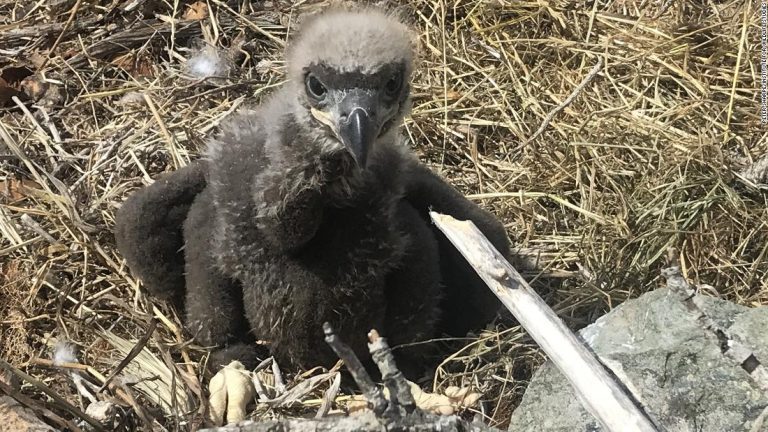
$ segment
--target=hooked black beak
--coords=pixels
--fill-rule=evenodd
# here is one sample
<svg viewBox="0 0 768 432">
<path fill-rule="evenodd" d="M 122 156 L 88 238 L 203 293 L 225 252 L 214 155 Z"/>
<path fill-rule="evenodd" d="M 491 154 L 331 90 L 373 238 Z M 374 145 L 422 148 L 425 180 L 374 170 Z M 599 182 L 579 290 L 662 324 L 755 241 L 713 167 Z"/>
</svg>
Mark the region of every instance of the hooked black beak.
<svg viewBox="0 0 768 432">
<path fill-rule="evenodd" d="M 366 166 L 368 152 L 374 141 L 378 133 L 377 126 L 375 121 L 363 107 L 355 107 L 339 125 L 339 134 L 342 142 L 352 155 L 359 166 L 364 169 Z"/>
<path fill-rule="evenodd" d="M 346 148 L 351 154 L 360 168 L 365 169 L 368 157 L 380 130 L 381 125 L 379 119 L 378 93 L 373 89 L 349 89 L 341 99 L 337 109 L 340 114 L 337 126 L 338 137 Z"/>
</svg>

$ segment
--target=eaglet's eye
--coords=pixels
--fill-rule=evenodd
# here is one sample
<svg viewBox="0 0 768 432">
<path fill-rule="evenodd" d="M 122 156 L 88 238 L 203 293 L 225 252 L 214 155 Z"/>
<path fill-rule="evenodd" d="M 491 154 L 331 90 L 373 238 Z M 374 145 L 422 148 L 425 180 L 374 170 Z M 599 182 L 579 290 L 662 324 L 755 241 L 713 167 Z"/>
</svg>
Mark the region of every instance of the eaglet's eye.
<svg viewBox="0 0 768 432">
<path fill-rule="evenodd" d="M 326 88 L 318 78 L 311 73 L 307 75 L 305 82 L 306 91 L 309 96 L 317 100 L 322 100 L 325 96 L 327 92 Z"/>
<path fill-rule="evenodd" d="M 397 95 L 400 91 L 402 86 L 402 74 L 397 73 L 391 77 L 386 83 L 384 89 L 388 96 L 393 97 Z"/>
</svg>

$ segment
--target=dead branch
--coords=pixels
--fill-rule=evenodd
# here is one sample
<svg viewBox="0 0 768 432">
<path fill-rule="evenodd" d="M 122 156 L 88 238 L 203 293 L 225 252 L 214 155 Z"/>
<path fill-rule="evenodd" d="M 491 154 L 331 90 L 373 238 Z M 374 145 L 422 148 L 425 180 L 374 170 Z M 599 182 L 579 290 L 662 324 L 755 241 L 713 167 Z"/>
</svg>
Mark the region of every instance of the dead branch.
<svg viewBox="0 0 768 432">
<path fill-rule="evenodd" d="M 570 105 L 599 72 L 603 65 L 603 58 L 599 56 L 598 61 L 584 78 L 582 81 L 564 101 L 554 109 L 548 113 L 537 130 L 527 139 L 526 143 L 529 143 L 539 136 L 549 124 L 556 115 Z"/>
<path fill-rule="evenodd" d="M 4 369 L 21 380 L 25 381 L 44 393 L 52 399 L 60 406 L 74 416 L 81 419 L 91 426 L 95 431 L 105 432 L 106 430 L 100 423 L 70 403 L 49 387 L 47 385 L 13 366 L 4 360 L 0 358 L 0 368 Z M 8 395 L 15 398 L 21 393 L 9 391 L 4 387 L 4 392 L 8 391 Z M 23 404 L 28 400 L 20 396 L 17 400 Z"/>
<path fill-rule="evenodd" d="M 404 376 L 397 366 L 390 348 L 387 343 L 385 338 L 381 337 L 376 330 L 372 330 L 369 334 L 370 343 L 368 344 L 373 360 L 381 372 L 383 381 L 389 392 L 391 402 L 389 405 L 390 411 L 387 413 L 391 416 L 400 416 L 411 413 L 416 409 L 416 405 L 413 395 L 407 382 Z"/>
<path fill-rule="evenodd" d="M 176 39 L 191 39 L 203 36 L 199 21 L 184 21 L 173 25 L 169 23 L 155 19 L 140 21 L 132 28 L 116 33 L 90 45 L 83 52 L 72 57 L 69 61 L 70 66 L 77 68 L 86 65 L 89 59 L 97 59 L 106 60 L 118 54 L 124 53 L 146 44 L 148 40 L 158 37 L 167 37 L 173 34 Z M 260 16 L 247 16 L 247 21 L 266 26 L 272 24 Z M 219 25 L 226 26 L 235 24 L 235 19 L 228 16 L 220 16 Z"/>
<path fill-rule="evenodd" d="M 380 415 L 385 411 L 387 403 L 380 389 L 376 386 L 359 360 L 350 347 L 345 344 L 335 335 L 331 326 L 329 323 L 324 323 L 323 327 L 325 335 L 325 340 L 331 347 L 339 358 L 343 360 L 354 380 L 367 399 L 371 403 L 374 413 Z"/>
<path fill-rule="evenodd" d="M 459 221 L 450 216 L 432 212 L 430 216 L 437 226 L 460 252 L 494 293 L 509 310 L 570 382 L 583 405 L 600 423 L 606 431 L 626 431 L 650 432 L 658 430 L 653 422 L 619 383 L 615 382 L 592 352 L 578 339 L 477 228 L 471 221 Z"/>
<path fill-rule="evenodd" d="M 74 23 L 68 27 L 63 23 L 41 23 L 31 26 L 21 27 L 4 31 L 0 31 L 0 46 L 5 50 L 9 50 L 26 45 L 33 39 L 41 38 L 44 40 L 62 35 L 67 36 L 72 36 L 98 25 L 102 22 L 102 17 L 89 17 Z"/>
<path fill-rule="evenodd" d="M 7 384 L 0 378 L 0 392 L 4 393 L 12 398 L 22 405 L 32 410 L 40 416 L 45 418 L 62 428 L 70 430 L 73 432 L 80 432 L 83 430 L 68 420 L 64 419 L 45 407 L 44 403 L 35 400 L 21 393 L 21 390 Z"/>
<path fill-rule="evenodd" d="M 115 55 L 127 52 L 144 44 L 149 40 L 156 37 L 165 37 L 171 34 L 173 27 L 170 23 L 152 19 L 142 21 L 132 28 L 116 33 L 90 45 L 83 52 L 72 57 L 68 62 L 74 68 L 86 66 L 89 59 L 107 60 Z M 202 33 L 199 23 L 195 22 L 186 22 L 175 25 L 175 37 L 185 39 L 199 37 Z"/>
</svg>

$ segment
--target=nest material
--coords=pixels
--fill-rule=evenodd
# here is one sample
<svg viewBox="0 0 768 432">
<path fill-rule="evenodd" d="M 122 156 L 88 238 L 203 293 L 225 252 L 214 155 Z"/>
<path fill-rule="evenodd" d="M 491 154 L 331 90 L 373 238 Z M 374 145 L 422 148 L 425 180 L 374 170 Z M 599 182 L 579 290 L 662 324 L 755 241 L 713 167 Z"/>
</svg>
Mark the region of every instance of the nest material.
<svg viewBox="0 0 768 432">
<path fill-rule="evenodd" d="M 768 196 L 759 176 L 743 176 L 768 150 L 768 143 L 759 119 L 759 17 L 752 2 L 571 1 L 529 2 L 495 0 L 394 2 L 421 34 L 421 62 L 414 86 L 414 113 L 405 126 L 414 148 L 424 161 L 503 220 L 524 264 L 549 303 L 574 327 L 583 326 L 619 303 L 654 287 L 668 246 L 679 248 L 684 274 L 708 293 L 747 305 L 768 304 Z M 0 234 L 0 356 L 25 370 L 76 406 L 81 402 L 66 375 L 43 366 L 55 339 L 70 340 L 80 348 L 79 361 L 94 370 L 88 377 L 96 383 L 117 372 L 110 391 L 128 406 L 146 406 L 138 420 L 188 428 L 203 416 L 198 410 L 164 418 L 162 406 L 179 407 L 177 399 L 160 403 L 133 388 L 118 366 L 124 354 L 103 337 L 110 333 L 132 342 L 142 341 L 153 317 L 159 317 L 156 329 L 140 349 L 153 352 L 153 367 L 165 366 L 174 386 L 181 386 L 196 407 L 203 399 L 200 388 L 204 351 L 190 343 L 175 312 L 141 294 L 113 243 L 114 211 L 129 192 L 197 157 L 221 120 L 239 107 L 256 102 L 283 80 L 282 48 L 300 13 L 322 7 L 328 2 L 198 2 L 54 0 L 34 3 L 0 0 Z M 541 355 L 517 326 L 488 330 L 444 363 L 435 376 L 434 387 L 473 385 L 485 393 L 482 412 L 494 426 L 504 427 Z M 207 50 L 210 45 L 229 63 L 224 76 L 191 76 L 186 60 Z M 318 408 L 310 398 L 281 414 L 298 415 Z M 24 392 L 43 402 L 39 386 L 27 385 Z M 71 419 L 70 411 L 53 406 L 54 412 Z"/>
</svg>

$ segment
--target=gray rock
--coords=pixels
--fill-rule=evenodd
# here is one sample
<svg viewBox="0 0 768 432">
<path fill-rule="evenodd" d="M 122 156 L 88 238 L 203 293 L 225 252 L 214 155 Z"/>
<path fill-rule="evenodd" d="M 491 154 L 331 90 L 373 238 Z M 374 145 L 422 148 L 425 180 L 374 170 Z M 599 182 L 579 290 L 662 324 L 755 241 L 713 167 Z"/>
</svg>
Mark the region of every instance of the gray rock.
<svg viewBox="0 0 768 432">
<path fill-rule="evenodd" d="M 673 293 L 666 289 L 660 289 L 626 302 L 581 331 L 580 335 L 601 359 L 642 402 L 650 414 L 668 431 L 722 432 L 727 431 L 768 432 L 768 418 L 764 424 L 761 414 L 768 406 L 768 396 L 741 367 L 721 353 L 717 339 L 698 324 Z M 551 362 L 546 362 L 535 374 L 520 405 L 512 416 L 509 431 L 602 431 L 595 420 L 581 405 L 567 381 Z M 697 296 L 696 304 L 736 339 L 746 344 L 759 359 L 768 359 L 768 307 L 752 309 L 709 297 Z"/>
</svg>

